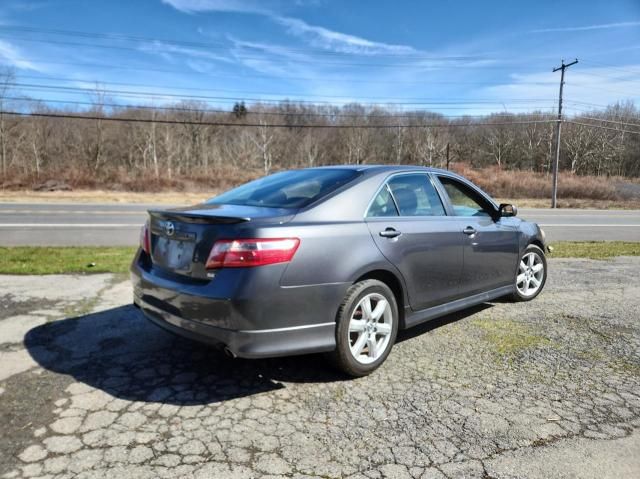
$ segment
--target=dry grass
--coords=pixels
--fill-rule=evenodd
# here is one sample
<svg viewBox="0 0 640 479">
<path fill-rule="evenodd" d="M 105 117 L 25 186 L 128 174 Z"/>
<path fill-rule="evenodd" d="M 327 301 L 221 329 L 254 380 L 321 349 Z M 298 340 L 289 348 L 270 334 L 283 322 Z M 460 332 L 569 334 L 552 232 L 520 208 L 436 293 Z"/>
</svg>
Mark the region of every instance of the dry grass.
<svg viewBox="0 0 640 479">
<path fill-rule="evenodd" d="M 497 168 L 472 169 L 467 165 L 461 163 L 454 165 L 454 170 L 466 177 L 495 197 L 516 199 L 520 198 L 548 200 L 551 196 L 551 175 L 529 171 L 515 170 L 501 170 Z M 625 192 L 619 185 L 624 184 L 635 184 L 626 179 L 613 177 L 578 176 L 562 171 L 558 180 L 558 198 L 566 203 L 577 200 L 592 200 L 621 203 L 636 200 L 640 202 L 640 192 L 634 193 L 632 188 Z"/>
<path fill-rule="evenodd" d="M 49 180 L 58 181 L 67 185 L 74 190 L 101 190 L 113 192 L 164 192 L 168 191 L 181 192 L 205 192 L 225 190 L 256 178 L 262 176 L 262 170 L 224 167 L 226 168 L 212 168 L 207 173 L 201 172 L 191 175 L 174 176 L 169 178 L 166 172 L 160 172 L 159 178 L 149 172 L 134 174 L 124 169 L 117 170 L 98 181 L 92 171 L 84 169 L 73 169 L 50 174 L 46 177 L 20 176 L 13 177 L 11 181 L 0 183 L 3 192 L 20 190 L 25 191 L 34 190 Z"/>
<path fill-rule="evenodd" d="M 153 175 L 128 175 L 126 171 L 120 171 L 105 181 L 98 182 L 84 172 L 73 171 L 68 174 L 53 175 L 47 178 L 21 178 L 4 185 L 0 192 L 0 202 L 60 202 L 138 203 L 193 204 L 211 197 L 218 193 L 259 177 L 263 173 L 259 170 L 246 170 L 235 168 L 219 168 L 210 170 L 208 175 L 196 176 L 185 176 L 170 179 L 165 177 L 157 178 Z M 37 186 L 49 180 L 59 181 L 71 186 L 72 191 L 33 191 Z"/>
<path fill-rule="evenodd" d="M 57 175 L 71 187 L 74 191 L 44 192 L 32 191 L 35 186 L 55 177 L 35 179 L 25 178 L 13 181 L 0 191 L 0 201 L 13 202 L 59 202 L 152 203 L 181 204 L 196 203 L 217 193 L 263 175 L 261 170 L 245 170 L 238 168 L 217 168 L 202 176 L 186 176 L 170 179 L 165 177 L 157 178 L 152 175 L 129 175 L 125 170 L 116 172 L 106 181 L 97 182 L 85 171 Z M 558 204 L 560 208 L 640 209 L 640 180 L 612 177 L 577 176 L 562 171 L 559 180 Z M 473 169 L 465 163 L 455 163 L 452 169 L 469 178 L 496 198 L 500 198 L 502 202 L 514 203 L 521 207 L 545 208 L 550 206 L 551 186 L 551 175 L 527 171 L 513 170 L 501 170 L 497 168 Z"/>
<path fill-rule="evenodd" d="M 19 203 L 146 203 L 175 205 L 184 204 L 195 204 L 215 195 L 217 190 L 197 192 L 170 191 L 162 192 L 128 192 L 97 190 L 86 190 L 51 192 L 37 192 L 24 190 L 22 191 L 10 191 L 0 192 L 0 202 Z"/>
<path fill-rule="evenodd" d="M 558 198 L 558 208 L 591 209 L 599 209 L 603 210 L 612 209 L 640 209 L 640 200 L 636 199 L 622 200 L 599 200 L 587 199 L 565 198 Z M 517 205 L 520 208 L 550 208 L 551 201 L 550 198 L 495 198 L 500 203 L 508 203 Z"/>
</svg>

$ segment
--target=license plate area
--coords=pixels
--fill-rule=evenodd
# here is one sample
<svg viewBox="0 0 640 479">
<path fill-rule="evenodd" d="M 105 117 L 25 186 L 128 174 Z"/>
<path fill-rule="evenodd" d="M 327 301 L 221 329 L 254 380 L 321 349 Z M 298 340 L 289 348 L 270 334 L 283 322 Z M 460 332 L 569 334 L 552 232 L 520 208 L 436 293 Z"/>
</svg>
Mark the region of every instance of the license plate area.
<svg viewBox="0 0 640 479">
<path fill-rule="evenodd" d="M 164 236 L 157 236 L 153 253 L 153 258 L 154 262 L 166 268 L 179 272 L 190 272 L 192 264 L 195 243 L 192 241 L 172 239 Z"/>
</svg>

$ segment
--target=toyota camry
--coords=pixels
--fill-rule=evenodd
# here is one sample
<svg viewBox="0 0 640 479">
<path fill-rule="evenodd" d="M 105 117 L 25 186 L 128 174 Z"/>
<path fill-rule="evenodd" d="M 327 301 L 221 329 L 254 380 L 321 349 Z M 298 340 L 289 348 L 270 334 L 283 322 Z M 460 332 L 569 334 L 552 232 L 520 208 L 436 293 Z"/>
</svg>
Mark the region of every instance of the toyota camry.
<svg viewBox="0 0 640 479">
<path fill-rule="evenodd" d="M 506 295 L 520 302 L 534 299 L 544 287 L 547 273 L 544 232 L 536 224 L 516 218 L 516 206 L 498 203 L 465 178 L 445 170 L 406 166 L 354 166 L 321 167 L 280 172 L 245 184 L 193 207 L 150 210 L 148 220 L 142 229 L 139 248 L 131 268 L 135 303 L 149 320 L 168 330 L 191 339 L 219 344 L 233 357 L 254 358 L 324 352 L 339 369 L 352 376 L 365 376 L 380 366 L 389 355 L 399 330 Z"/>
</svg>

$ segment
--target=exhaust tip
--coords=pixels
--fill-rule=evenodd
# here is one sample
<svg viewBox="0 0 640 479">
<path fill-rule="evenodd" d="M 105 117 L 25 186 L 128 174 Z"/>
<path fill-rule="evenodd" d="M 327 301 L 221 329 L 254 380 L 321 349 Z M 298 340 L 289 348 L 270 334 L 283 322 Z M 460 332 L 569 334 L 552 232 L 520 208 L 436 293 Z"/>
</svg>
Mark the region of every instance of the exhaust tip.
<svg viewBox="0 0 640 479">
<path fill-rule="evenodd" d="M 237 357 L 236 354 L 227 347 L 225 346 L 223 350 L 226 356 L 232 359 L 234 359 Z"/>
</svg>

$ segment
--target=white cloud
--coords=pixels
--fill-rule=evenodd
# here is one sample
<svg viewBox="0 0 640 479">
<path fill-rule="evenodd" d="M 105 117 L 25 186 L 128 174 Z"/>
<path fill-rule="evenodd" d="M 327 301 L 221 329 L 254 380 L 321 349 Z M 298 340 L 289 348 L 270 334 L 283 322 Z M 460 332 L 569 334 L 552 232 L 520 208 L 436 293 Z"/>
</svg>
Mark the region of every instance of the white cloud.
<svg viewBox="0 0 640 479">
<path fill-rule="evenodd" d="M 221 12 L 253 13 L 256 14 L 267 15 L 271 12 L 264 7 L 264 2 L 259 2 L 255 0 L 162 0 L 162 2 L 182 12 L 190 13 L 216 11 Z"/>
<path fill-rule="evenodd" d="M 244 41 L 229 37 L 233 44 L 232 53 L 239 63 L 258 72 L 276 76 L 303 75 L 319 76 L 319 72 L 314 69 L 310 57 L 300 52 L 293 51 L 289 48 L 274 44 Z"/>
<path fill-rule="evenodd" d="M 329 50 L 345 53 L 372 54 L 388 53 L 401 54 L 409 54 L 417 52 L 413 47 L 402 45 L 397 45 L 378 42 L 373 41 L 356 36 L 335 31 L 322 27 L 309 24 L 300 19 L 288 17 L 276 16 L 272 16 L 273 20 L 287 28 L 287 32 L 295 36 L 300 37 L 308 41 L 312 46 Z"/>
<path fill-rule="evenodd" d="M 565 32 L 584 31 L 618 28 L 622 28 L 635 27 L 640 26 L 640 21 L 628 21 L 624 22 L 590 25 L 584 26 L 556 27 L 557 28 L 548 28 L 531 30 L 530 34 L 531 33 Z"/>
<path fill-rule="evenodd" d="M 383 53 L 402 54 L 416 53 L 416 50 L 409 46 L 389 44 L 370 40 L 356 36 L 331 30 L 320 26 L 311 25 L 300 19 L 296 18 L 277 15 L 274 9 L 264 5 L 268 2 L 258 2 L 254 0 L 162 0 L 162 2 L 169 5 L 178 10 L 186 13 L 207 12 L 229 12 L 260 15 L 270 18 L 277 23 L 286 28 L 288 33 L 306 40 L 311 45 L 315 47 L 343 53 L 366 54 L 370 55 Z M 305 0 L 305 5 L 310 0 Z"/>
<path fill-rule="evenodd" d="M 231 57 L 214 53 L 203 49 L 199 49 L 183 47 L 159 41 L 141 43 L 138 48 L 142 52 L 156 54 L 168 61 L 172 61 L 177 57 L 188 57 L 191 59 L 195 59 L 231 63 L 234 61 Z"/>
<path fill-rule="evenodd" d="M 10 66 L 20 69 L 38 71 L 44 71 L 42 69 L 22 55 L 18 49 L 6 41 L 0 40 L 0 59 Z"/>
</svg>

